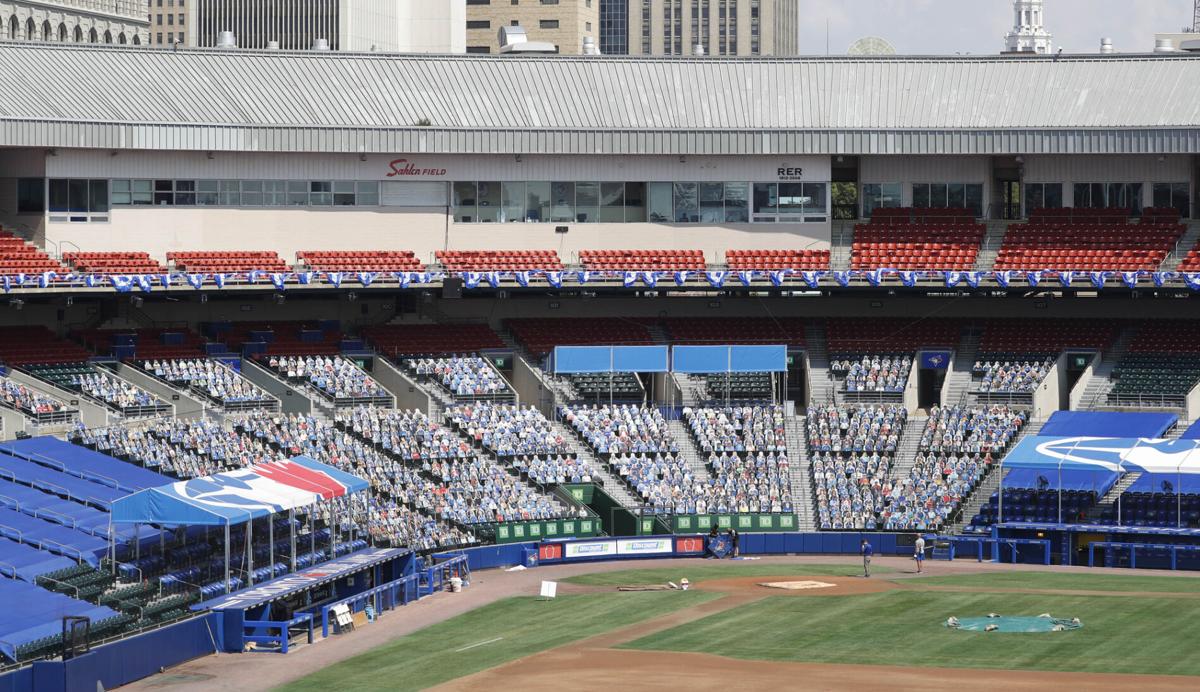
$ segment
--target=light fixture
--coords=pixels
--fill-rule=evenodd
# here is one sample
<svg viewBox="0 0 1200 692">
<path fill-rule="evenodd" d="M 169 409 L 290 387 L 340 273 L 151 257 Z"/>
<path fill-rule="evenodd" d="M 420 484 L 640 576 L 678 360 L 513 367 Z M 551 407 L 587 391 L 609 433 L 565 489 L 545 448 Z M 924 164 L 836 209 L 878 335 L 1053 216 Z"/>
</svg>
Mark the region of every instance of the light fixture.
<svg viewBox="0 0 1200 692">
<path fill-rule="evenodd" d="M 274 302 L 278 305 L 283 305 L 286 301 L 286 296 L 281 293 L 277 293 L 273 296 Z"/>
<path fill-rule="evenodd" d="M 522 154 L 516 154 L 515 157 L 515 161 L 516 163 L 520 163 L 524 160 Z"/>
<path fill-rule="evenodd" d="M 215 153 L 212 151 L 208 151 L 206 154 L 207 159 L 212 160 L 215 158 Z"/>
<path fill-rule="evenodd" d="M 359 158 L 360 162 L 366 162 L 367 160 L 367 156 L 365 152 L 360 152 Z"/>
<path fill-rule="evenodd" d="M 10 299 L 10 305 L 13 309 L 18 311 L 22 310 L 25 304 L 23 300 L 18 298 Z"/>
<path fill-rule="evenodd" d="M 358 298 L 357 294 L 354 292 L 349 292 L 346 297 L 349 302 L 353 302 L 357 300 Z"/>
<path fill-rule="evenodd" d="M 1016 163 L 1021 164 L 1019 163 L 1024 163 L 1024 157 L 1020 155 L 1019 155 L 1014 158 Z"/>
</svg>

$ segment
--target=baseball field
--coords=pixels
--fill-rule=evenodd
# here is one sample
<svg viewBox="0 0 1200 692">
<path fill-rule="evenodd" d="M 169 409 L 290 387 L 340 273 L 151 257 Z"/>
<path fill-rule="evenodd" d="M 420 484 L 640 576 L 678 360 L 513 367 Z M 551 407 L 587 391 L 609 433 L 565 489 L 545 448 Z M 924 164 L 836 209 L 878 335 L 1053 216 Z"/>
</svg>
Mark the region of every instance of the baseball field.
<svg viewBox="0 0 1200 692">
<path fill-rule="evenodd" d="M 1050 683 L 1097 689 L 1200 689 L 1200 663 L 1194 649 L 1200 636 L 1200 578 L 1166 574 L 1020 570 L 994 565 L 930 564 L 926 575 L 912 574 L 912 561 L 880 560 L 869 580 L 855 564 L 781 559 L 759 561 L 670 563 L 670 567 L 632 566 L 561 577 L 557 599 L 538 599 L 535 580 L 515 592 L 284 683 L 283 690 L 377 689 L 540 690 L 579 689 L 751 689 L 768 686 L 795 689 L 1045 689 Z M 1084 627 L 1067 632 L 1025 633 L 968 632 L 945 627 L 946 618 L 988 615 L 1078 617 Z M 689 591 L 618 591 L 619 586 L 660 586 L 685 577 L 692 585 Z M 785 590 L 764 587 L 763 582 L 807 582 L 805 589 Z"/>
</svg>

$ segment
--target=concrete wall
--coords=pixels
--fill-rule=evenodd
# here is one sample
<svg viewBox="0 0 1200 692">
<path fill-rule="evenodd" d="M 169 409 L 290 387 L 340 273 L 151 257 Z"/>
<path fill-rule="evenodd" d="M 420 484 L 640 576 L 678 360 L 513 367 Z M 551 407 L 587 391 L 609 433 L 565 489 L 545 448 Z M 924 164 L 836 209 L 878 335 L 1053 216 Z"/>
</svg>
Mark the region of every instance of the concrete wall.
<svg viewBox="0 0 1200 692">
<path fill-rule="evenodd" d="M 208 402 L 189 392 L 185 392 L 159 380 L 125 363 L 119 363 L 115 372 L 122 378 L 155 395 L 173 407 L 172 415 L 187 416 L 203 412 L 208 408 L 212 407 Z"/>
<path fill-rule="evenodd" d="M 535 367 L 528 362 L 522 355 L 514 354 L 513 361 L 513 370 L 510 383 L 522 404 L 535 407 L 544 415 L 553 420 L 555 413 L 555 399 L 553 391 L 543 383 Z"/>
<path fill-rule="evenodd" d="M 1196 383 L 1188 393 L 1185 399 L 1185 417 L 1186 421 L 1195 421 L 1200 419 L 1200 383 Z"/>
<path fill-rule="evenodd" d="M 1067 358 L 1065 354 L 1060 354 L 1054 365 L 1035 391 L 1032 398 L 1034 410 L 1033 414 L 1034 418 L 1046 418 L 1053 412 L 1060 409 L 1060 392 L 1065 383 Z"/>
<path fill-rule="evenodd" d="M 290 386 L 250 359 L 243 359 L 241 374 L 260 387 L 280 400 L 282 413 L 309 413 L 313 408 L 313 402 L 301 389 Z"/>
<path fill-rule="evenodd" d="M 28 419 L 20 413 L 14 410 L 6 408 L 0 408 L 0 421 L 2 421 L 3 429 L 0 433 L 0 439 L 7 440 L 11 440 L 15 438 L 17 433 L 25 431 L 29 423 Z"/>
<path fill-rule="evenodd" d="M 396 407 L 402 409 L 413 409 L 430 414 L 430 398 L 414 380 L 383 357 L 377 356 L 373 359 L 372 376 L 395 397 Z"/>
<path fill-rule="evenodd" d="M 919 395 L 919 387 L 920 359 L 914 357 L 903 394 L 903 405 L 910 413 L 918 409 L 920 400 Z"/>
</svg>

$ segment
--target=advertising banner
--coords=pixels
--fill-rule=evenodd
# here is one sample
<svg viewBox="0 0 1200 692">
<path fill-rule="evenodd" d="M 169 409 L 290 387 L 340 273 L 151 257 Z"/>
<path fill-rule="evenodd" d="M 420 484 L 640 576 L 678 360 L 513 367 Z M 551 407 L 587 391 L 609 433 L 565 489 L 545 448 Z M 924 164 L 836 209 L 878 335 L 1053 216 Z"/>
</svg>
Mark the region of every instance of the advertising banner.
<svg viewBox="0 0 1200 692">
<path fill-rule="evenodd" d="M 667 537 L 657 538 L 623 539 L 617 541 L 617 555 L 625 555 L 670 554 L 674 552 L 671 538 Z"/>
<path fill-rule="evenodd" d="M 617 554 L 617 546 L 615 541 L 608 540 L 606 541 L 599 541 L 575 543 L 569 543 L 565 545 L 564 559 L 568 559 L 590 558 L 612 556 Z"/>
</svg>

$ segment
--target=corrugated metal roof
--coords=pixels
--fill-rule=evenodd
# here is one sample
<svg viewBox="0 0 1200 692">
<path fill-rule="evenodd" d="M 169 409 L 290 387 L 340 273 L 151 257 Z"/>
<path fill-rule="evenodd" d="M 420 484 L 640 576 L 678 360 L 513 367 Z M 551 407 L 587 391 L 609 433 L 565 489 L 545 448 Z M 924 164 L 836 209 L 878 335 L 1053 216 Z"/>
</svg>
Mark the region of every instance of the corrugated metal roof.
<svg viewBox="0 0 1200 692">
<path fill-rule="evenodd" d="M 793 150 L 830 153 L 1075 150 L 1118 151 L 1195 151 L 1200 128 L 1200 56 L 933 57 L 748 59 L 655 59 L 612 57 L 406 56 L 377 54 L 141 49 L 5 43 L 0 44 L 0 71 L 8 77 L 0 118 L 11 122 L 0 135 L 0 145 L 332 151 L 502 151 L 740 153 Z M 1090 139 L 1097 132 L 1127 134 L 1110 143 Z M 912 132 L 912 139 L 878 141 Z"/>
</svg>

